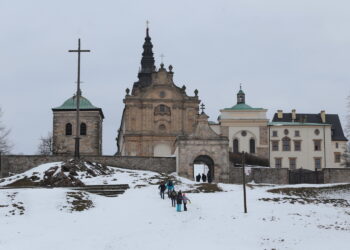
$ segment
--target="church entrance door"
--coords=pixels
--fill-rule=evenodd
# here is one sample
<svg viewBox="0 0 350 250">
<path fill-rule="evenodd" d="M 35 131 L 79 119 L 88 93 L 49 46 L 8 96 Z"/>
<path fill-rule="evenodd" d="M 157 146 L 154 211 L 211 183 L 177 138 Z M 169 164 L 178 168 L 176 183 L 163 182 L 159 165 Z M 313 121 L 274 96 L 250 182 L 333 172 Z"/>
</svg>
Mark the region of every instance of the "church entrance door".
<svg viewBox="0 0 350 250">
<path fill-rule="evenodd" d="M 211 157 L 210 157 L 206 155 L 201 155 L 197 157 L 196 157 L 193 163 L 194 173 L 194 178 L 196 181 L 196 177 L 199 173 L 202 177 L 203 175 L 203 173 L 206 177 L 205 183 L 206 182 L 210 182 L 214 180 L 214 162 Z M 203 180 L 201 177 L 201 182 L 203 182 Z"/>
</svg>

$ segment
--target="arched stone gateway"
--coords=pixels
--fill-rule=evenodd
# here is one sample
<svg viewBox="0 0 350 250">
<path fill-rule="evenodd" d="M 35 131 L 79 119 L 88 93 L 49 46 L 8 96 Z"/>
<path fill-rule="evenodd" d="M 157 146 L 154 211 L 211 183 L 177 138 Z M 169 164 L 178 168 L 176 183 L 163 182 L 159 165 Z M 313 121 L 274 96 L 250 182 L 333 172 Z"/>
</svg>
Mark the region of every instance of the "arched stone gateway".
<svg viewBox="0 0 350 250">
<path fill-rule="evenodd" d="M 182 136 L 178 136 L 176 142 L 176 148 L 175 152 L 176 158 L 176 169 L 178 174 L 189 179 L 193 179 L 194 173 L 194 164 L 199 163 L 203 163 L 209 167 L 211 177 L 214 182 L 228 182 L 229 178 L 229 161 L 228 144 L 229 142 L 227 137 L 216 134 L 209 126 L 208 121 L 208 116 L 203 112 L 198 117 L 198 123 L 193 134 Z"/>
<path fill-rule="evenodd" d="M 198 155 L 200 156 L 196 157 L 193 163 L 194 173 L 194 178 L 198 173 L 202 174 L 203 173 L 208 176 L 206 177 L 209 178 L 209 176 L 211 180 L 214 181 L 214 162 L 211 157 L 210 157 L 206 155 Z M 203 171 L 196 171 L 196 165 L 204 165 L 206 168 L 203 169 Z"/>
</svg>

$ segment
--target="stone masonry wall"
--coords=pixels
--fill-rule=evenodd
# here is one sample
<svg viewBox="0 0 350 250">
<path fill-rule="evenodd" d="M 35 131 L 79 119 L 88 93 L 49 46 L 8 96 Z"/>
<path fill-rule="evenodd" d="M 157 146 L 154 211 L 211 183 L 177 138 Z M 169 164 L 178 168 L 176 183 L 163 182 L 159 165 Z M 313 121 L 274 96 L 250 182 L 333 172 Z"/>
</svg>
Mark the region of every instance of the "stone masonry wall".
<svg viewBox="0 0 350 250">
<path fill-rule="evenodd" d="M 53 146 L 57 154 L 73 154 L 75 149 L 76 125 L 76 111 L 53 111 Z M 80 151 L 81 155 L 100 155 L 102 151 L 102 118 L 99 110 L 92 111 L 80 110 L 80 123 L 85 123 L 87 127 L 87 135 L 80 135 Z M 72 124 L 72 135 L 66 135 L 65 132 L 67 122 Z"/>
<path fill-rule="evenodd" d="M 323 169 L 324 177 L 324 183 L 350 183 L 350 168 L 326 168 L 328 169 Z"/>
<path fill-rule="evenodd" d="M 83 156 L 82 159 L 86 161 L 95 162 L 110 166 L 138 170 L 148 170 L 158 172 L 167 173 L 176 172 L 176 165 L 175 158 L 169 157 L 137 157 L 103 156 Z M 72 158 L 71 156 L 52 156 L 30 155 L 7 155 L 1 157 L 0 172 L 0 177 L 5 177 L 9 175 L 9 173 L 16 174 L 24 172 L 28 170 L 41 164 L 52 162 L 63 161 L 68 160 Z"/>
<path fill-rule="evenodd" d="M 250 174 L 246 176 L 246 182 L 250 182 L 253 181 L 256 183 L 260 183 L 281 184 L 288 184 L 289 182 L 289 176 L 288 169 L 284 168 L 279 169 L 273 168 L 251 168 Z M 229 182 L 235 184 L 242 184 L 242 168 L 240 167 L 230 167 L 229 172 Z"/>
</svg>

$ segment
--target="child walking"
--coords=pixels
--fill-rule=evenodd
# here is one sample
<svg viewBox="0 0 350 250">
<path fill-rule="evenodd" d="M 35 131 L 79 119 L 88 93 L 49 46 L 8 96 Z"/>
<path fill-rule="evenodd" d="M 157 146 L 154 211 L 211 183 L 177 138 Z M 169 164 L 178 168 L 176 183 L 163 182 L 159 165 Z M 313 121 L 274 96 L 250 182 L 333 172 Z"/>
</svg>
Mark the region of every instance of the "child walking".
<svg viewBox="0 0 350 250">
<path fill-rule="evenodd" d="M 184 206 L 184 211 L 187 211 L 187 202 L 191 203 L 190 199 L 184 194 L 186 193 L 184 193 L 182 198 Z"/>
</svg>

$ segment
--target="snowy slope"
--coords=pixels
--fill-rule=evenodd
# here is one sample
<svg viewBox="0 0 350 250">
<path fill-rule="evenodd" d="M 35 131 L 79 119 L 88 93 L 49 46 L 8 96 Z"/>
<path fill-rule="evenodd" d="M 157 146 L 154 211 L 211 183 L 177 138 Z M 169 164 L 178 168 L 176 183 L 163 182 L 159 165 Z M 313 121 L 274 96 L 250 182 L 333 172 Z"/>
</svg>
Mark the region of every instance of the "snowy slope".
<svg viewBox="0 0 350 250">
<path fill-rule="evenodd" d="M 284 195 L 266 192 L 272 186 L 252 186 L 247 188 L 248 202 L 248 214 L 242 213 L 242 187 L 238 185 L 220 185 L 226 192 L 208 193 L 191 193 L 187 195 L 193 202 L 188 206 L 190 211 L 178 213 L 171 206 L 170 199 L 161 200 L 156 186 L 149 183 L 155 183 L 160 176 L 156 173 L 145 171 L 134 171 L 118 169 L 113 175 L 103 177 L 89 178 L 83 181 L 90 184 L 110 183 L 130 184 L 131 188 L 119 197 L 111 198 L 89 194 L 89 198 L 94 202 L 94 208 L 81 212 L 72 212 L 62 208 L 66 206 L 66 193 L 72 190 L 68 188 L 40 189 L 12 189 L 0 190 L 0 248 L 7 250 L 36 249 L 64 250 L 71 249 L 93 250 L 100 249 L 143 249 L 223 249 L 331 249 L 344 250 L 350 247 L 350 208 L 335 207 L 330 204 L 294 204 L 263 201 L 259 198 L 276 198 Z M 176 178 L 183 183 L 176 189 L 188 190 L 195 183 L 182 178 Z M 19 208 L 15 208 L 15 216 L 8 212 L 14 208 L 10 204 L 23 204 L 24 210 L 22 216 Z"/>
</svg>

